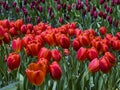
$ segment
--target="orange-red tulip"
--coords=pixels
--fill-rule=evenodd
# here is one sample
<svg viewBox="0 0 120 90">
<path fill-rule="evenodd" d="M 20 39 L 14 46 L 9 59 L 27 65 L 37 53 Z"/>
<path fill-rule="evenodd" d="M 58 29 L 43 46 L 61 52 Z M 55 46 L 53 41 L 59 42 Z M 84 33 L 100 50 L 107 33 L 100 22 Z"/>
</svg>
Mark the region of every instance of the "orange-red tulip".
<svg viewBox="0 0 120 90">
<path fill-rule="evenodd" d="M 82 47 L 77 51 L 76 58 L 78 61 L 85 61 L 87 57 L 88 52 L 86 51 L 88 51 L 87 48 L 84 48 Z"/>
<path fill-rule="evenodd" d="M 38 63 L 33 63 L 29 64 L 28 68 L 25 70 L 27 77 L 29 81 L 30 82 L 34 85 L 38 86 L 42 84 L 44 80 L 46 74 L 46 70 L 45 69 L 44 64 Z"/>
<path fill-rule="evenodd" d="M 60 79 L 62 74 L 62 70 L 58 63 L 55 61 L 49 66 L 49 68 L 51 77 L 55 80 L 59 80 Z"/>
<path fill-rule="evenodd" d="M 26 53 L 29 55 L 34 56 L 38 56 L 39 51 L 41 47 L 41 44 L 37 41 L 33 40 L 29 42 L 25 48 L 26 49 Z"/>
<path fill-rule="evenodd" d="M 97 72 L 99 69 L 99 62 L 98 58 L 94 58 L 89 64 L 88 66 L 88 70 L 93 73 Z"/>
<path fill-rule="evenodd" d="M 27 26 L 25 24 L 21 26 L 21 30 L 22 34 L 26 34 L 27 30 Z"/>
<path fill-rule="evenodd" d="M 7 59 L 7 64 L 10 70 L 13 70 L 18 68 L 20 64 L 20 55 L 16 53 L 10 53 Z"/>
<path fill-rule="evenodd" d="M 16 52 L 20 52 L 20 51 L 22 48 L 22 43 L 20 39 L 21 38 L 16 38 L 18 39 L 14 39 L 12 42 L 12 49 Z"/>
</svg>

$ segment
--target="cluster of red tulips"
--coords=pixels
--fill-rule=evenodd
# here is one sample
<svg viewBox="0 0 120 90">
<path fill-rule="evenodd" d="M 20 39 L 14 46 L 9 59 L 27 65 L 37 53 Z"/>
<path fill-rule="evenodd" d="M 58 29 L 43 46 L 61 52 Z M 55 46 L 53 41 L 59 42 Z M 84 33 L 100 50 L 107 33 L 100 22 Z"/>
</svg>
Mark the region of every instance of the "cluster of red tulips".
<svg viewBox="0 0 120 90">
<path fill-rule="evenodd" d="M 104 73 L 105 73 L 109 72 L 116 62 L 117 61 L 115 57 L 112 53 L 113 49 L 115 51 L 119 51 L 120 49 L 120 32 L 119 32 L 114 36 L 111 34 L 107 34 L 107 31 L 105 27 L 100 27 L 99 32 L 101 33 L 100 34 L 91 29 L 85 30 L 84 31 L 76 27 L 76 23 L 69 23 L 57 28 L 54 28 L 49 25 L 45 23 L 40 23 L 36 25 L 28 24 L 24 24 L 24 22 L 20 19 L 16 21 L 1 20 L 0 23 L 0 39 L 1 43 L 9 44 L 12 48 L 11 47 L 12 52 L 7 56 L 6 60 L 9 70 L 13 70 L 17 69 L 20 65 L 21 60 L 20 59 L 20 53 L 23 49 L 26 54 L 26 56 L 30 56 L 36 58 L 37 58 L 36 62 L 31 61 L 31 62 L 26 69 L 25 72 L 29 81 L 34 85 L 41 85 L 43 82 L 46 75 L 50 73 L 50 76 L 55 80 L 59 80 L 62 74 L 62 70 L 59 64 L 59 63 L 61 59 L 64 55 L 66 56 L 71 55 L 69 54 L 73 52 L 69 52 L 70 48 L 72 48 L 77 52 L 76 55 L 76 59 L 81 62 L 86 60 L 87 58 L 90 62 L 88 66 L 88 70 L 91 72 L 96 72 L 100 70 Z"/>
</svg>

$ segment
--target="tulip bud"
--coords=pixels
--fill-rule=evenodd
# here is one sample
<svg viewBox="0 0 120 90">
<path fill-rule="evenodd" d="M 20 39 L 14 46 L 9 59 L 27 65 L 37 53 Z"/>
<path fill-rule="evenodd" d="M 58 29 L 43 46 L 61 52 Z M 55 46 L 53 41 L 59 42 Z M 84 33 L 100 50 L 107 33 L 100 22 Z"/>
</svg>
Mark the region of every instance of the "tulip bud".
<svg viewBox="0 0 120 90">
<path fill-rule="evenodd" d="M 50 68 L 50 73 L 51 77 L 55 80 L 59 80 L 60 79 L 62 74 L 62 70 L 58 63 L 55 61 L 50 65 L 49 70 Z"/>
<path fill-rule="evenodd" d="M 10 53 L 7 59 L 7 64 L 10 70 L 13 70 L 18 68 L 20 64 L 20 55 L 16 53 Z"/>
<path fill-rule="evenodd" d="M 60 52 L 56 49 L 54 49 L 51 51 L 52 55 L 52 59 L 55 61 L 59 62 L 62 56 Z"/>
<path fill-rule="evenodd" d="M 100 30 L 100 34 L 105 35 L 107 30 L 106 29 L 103 25 L 101 28 L 100 26 L 99 32 Z"/>
<path fill-rule="evenodd" d="M 70 54 L 69 50 L 68 49 L 64 49 L 64 55 L 67 56 Z"/>
<path fill-rule="evenodd" d="M 16 52 L 20 52 L 22 48 L 22 43 L 20 39 L 21 38 L 16 38 L 18 39 L 14 39 L 12 42 L 12 49 Z"/>
<path fill-rule="evenodd" d="M 80 48 L 79 48 L 78 52 L 77 50 L 76 59 L 79 61 L 85 61 L 86 57 L 87 59 L 87 53 L 88 55 L 87 50 L 87 49 L 82 47 Z"/>
<path fill-rule="evenodd" d="M 10 35 L 7 33 L 4 34 L 4 40 L 3 38 L 4 43 L 8 44 L 10 41 Z"/>
<path fill-rule="evenodd" d="M 89 64 L 88 66 L 88 70 L 93 73 L 97 72 L 99 69 L 99 62 L 98 58 L 94 58 Z"/>
<path fill-rule="evenodd" d="M 75 51 L 77 51 L 81 46 L 81 45 L 77 39 L 74 39 L 72 43 L 72 46 Z"/>
<path fill-rule="evenodd" d="M 21 32 L 24 34 L 26 34 L 27 30 L 27 26 L 26 25 L 22 25 L 21 28 Z"/>
</svg>

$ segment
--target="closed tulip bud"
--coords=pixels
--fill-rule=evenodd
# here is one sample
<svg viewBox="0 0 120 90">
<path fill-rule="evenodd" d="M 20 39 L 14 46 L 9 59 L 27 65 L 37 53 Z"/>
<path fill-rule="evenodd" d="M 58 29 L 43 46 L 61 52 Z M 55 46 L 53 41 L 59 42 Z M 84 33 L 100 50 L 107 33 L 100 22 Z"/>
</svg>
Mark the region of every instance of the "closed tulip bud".
<svg viewBox="0 0 120 90">
<path fill-rule="evenodd" d="M 93 73 L 97 72 L 98 70 L 99 72 L 99 62 L 98 58 L 94 58 L 89 64 L 88 66 L 88 70 Z"/>
<path fill-rule="evenodd" d="M 67 49 L 69 48 L 70 44 L 70 39 L 65 35 L 61 35 L 59 43 L 62 48 Z"/>
<path fill-rule="evenodd" d="M 57 6 L 57 7 L 58 12 L 61 8 L 61 5 L 59 3 Z"/>
<path fill-rule="evenodd" d="M 101 51 L 104 52 L 108 52 L 109 50 L 109 49 L 108 45 L 104 44 L 100 44 L 102 45 L 102 47 Z"/>
<path fill-rule="evenodd" d="M 48 60 L 49 62 L 51 58 L 51 51 L 48 49 L 44 47 L 42 47 L 39 52 L 38 55 L 38 60 L 40 58 L 44 58 Z"/>
<path fill-rule="evenodd" d="M 58 63 L 55 61 L 49 66 L 49 68 L 51 77 L 53 78 L 51 79 L 58 80 L 60 79 L 62 74 L 62 70 Z"/>
<path fill-rule="evenodd" d="M 112 24 L 113 21 L 111 17 L 109 16 L 108 15 L 107 19 L 110 25 L 111 24 Z"/>
<path fill-rule="evenodd" d="M 67 7 L 68 12 L 69 11 L 71 11 L 71 6 L 69 4 Z"/>
<path fill-rule="evenodd" d="M 92 61 L 94 58 L 98 58 L 98 52 L 94 47 L 89 49 L 88 48 L 88 52 L 87 56 L 88 60 Z"/>
<path fill-rule="evenodd" d="M 44 64 L 38 63 L 33 63 L 29 64 L 28 68 L 25 70 L 27 77 L 30 83 L 32 83 L 34 85 L 38 86 L 42 84 L 44 80 L 46 74 L 46 70 L 45 69 Z"/>
<path fill-rule="evenodd" d="M 18 39 L 14 39 L 12 42 L 12 49 L 16 52 L 20 52 L 22 48 L 22 43 L 20 39 L 21 38 L 16 38 Z"/>
<path fill-rule="evenodd" d="M 18 68 L 20 64 L 20 55 L 16 53 L 10 53 L 7 59 L 7 64 L 10 70 L 13 70 Z"/>
<path fill-rule="evenodd" d="M 108 73 L 109 72 L 111 68 L 110 64 L 107 59 L 108 58 L 102 57 L 101 57 L 99 62 L 100 68 L 100 70 L 104 73 Z"/>
<path fill-rule="evenodd" d="M 103 25 L 101 28 L 100 26 L 99 32 L 100 30 L 100 34 L 105 35 L 107 30 L 106 29 Z"/>
<path fill-rule="evenodd" d="M 52 59 L 55 61 L 59 62 L 62 56 L 60 52 L 56 49 L 54 49 L 51 51 L 52 55 Z"/>
<path fill-rule="evenodd" d="M 17 30 L 13 27 L 11 29 L 10 27 L 9 33 L 12 35 L 10 36 L 14 36 L 18 34 Z"/>
<path fill-rule="evenodd" d="M 22 24 L 21 29 L 22 34 L 26 34 L 27 30 L 27 26 L 25 25 L 23 25 Z"/>
<path fill-rule="evenodd" d="M 77 39 L 74 39 L 72 43 L 72 46 L 75 51 L 77 51 L 81 46 L 81 45 Z"/>
<path fill-rule="evenodd" d="M 120 50 L 120 40 L 116 40 L 112 41 L 111 45 L 113 50 L 118 50 L 116 51 Z"/>
<path fill-rule="evenodd" d="M 78 52 L 77 50 L 76 59 L 79 61 L 85 61 L 87 57 L 87 53 L 88 55 L 87 50 L 87 49 L 82 47 L 80 48 L 79 48 Z"/>
<path fill-rule="evenodd" d="M 3 38 L 4 43 L 8 44 L 10 41 L 10 35 L 7 33 L 4 34 L 4 40 Z"/>
<path fill-rule="evenodd" d="M 63 23 L 63 21 L 64 21 L 62 17 L 60 18 L 59 19 L 59 23 Z"/>
<path fill-rule="evenodd" d="M 118 32 L 117 31 L 116 36 L 120 41 L 120 32 Z"/>
</svg>

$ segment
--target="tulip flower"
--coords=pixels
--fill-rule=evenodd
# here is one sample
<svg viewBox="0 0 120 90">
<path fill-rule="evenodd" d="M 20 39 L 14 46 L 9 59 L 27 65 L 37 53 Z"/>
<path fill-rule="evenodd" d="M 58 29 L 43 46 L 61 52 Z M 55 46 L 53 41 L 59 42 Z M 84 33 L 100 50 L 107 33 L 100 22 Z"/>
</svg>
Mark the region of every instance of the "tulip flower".
<svg viewBox="0 0 120 90">
<path fill-rule="evenodd" d="M 55 61 L 49 66 L 49 68 L 51 77 L 53 78 L 51 79 L 58 80 L 60 79 L 62 74 L 62 70 L 58 63 Z"/>
<path fill-rule="evenodd" d="M 77 51 L 81 46 L 81 45 L 78 40 L 79 39 L 74 39 L 72 43 L 72 46 L 75 51 Z"/>
<path fill-rule="evenodd" d="M 87 56 L 88 60 L 92 61 L 94 58 L 98 58 L 98 51 L 93 47 L 89 49 L 88 48 L 88 52 Z"/>
<path fill-rule="evenodd" d="M 78 52 L 77 50 L 76 59 L 79 61 L 85 61 L 85 60 L 87 57 L 88 51 L 87 53 L 87 48 L 82 47 L 80 48 L 79 48 Z"/>
<path fill-rule="evenodd" d="M 103 35 L 105 35 L 107 30 L 106 29 L 103 25 L 102 27 L 100 27 L 99 31 L 100 29 L 100 34 Z"/>
<path fill-rule="evenodd" d="M 27 77 L 29 81 L 30 82 L 34 85 L 38 86 L 42 84 L 44 80 L 46 72 L 44 65 L 45 64 L 37 63 L 32 63 L 30 64 L 29 64 L 28 68 L 25 70 Z"/>
<path fill-rule="evenodd" d="M 10 42 L 10 36 L 7 32 L 6 34 L 5 32 L 3 41 L 7 44 Z"/>
<path fill-rule="evenodd" d="M 10 53 L 7 59 L 7 64 L 10 70 L 14 70 L 18 68 L 20 64 L 20 55 L 16 53 Z"/>
<path fill-rule="evenodd" d="M 88 66 L 88 70 L 93 73 L 97 72 L 99 69 L 99 62 L 98 58 L 94 58 L 89 64 Z"/>
<path fill-rule="evenodd" d="M 59 42 L 61 47 L 65 49 L 68 49 L 70 45 L 70 39 L 65 35 L 61 35 L 60 40 Z"/>
<path fill-rule="evenodd" d="M 16 38 L 18 39 L 14 39 L 12 42 L 12 49 L 16 52 L 20 52 L 22 48 L 22 43 L 20 39 L 21 38 Z"/>
<path fill-rule="evenodd" d="M 5 34 L 4 29 L 0 24 L 0 39 L 1 41 L 4 37 L 4 32 Z"/>
<path fill-rule="evenodd" d="M 48 49 L 44 47 L 42 47 L 39 51 L 38 56 L 38 60 L 40 58 L 44 58 L 48 60 L 49 62 L 51 58 L 51 51 Z"/>
<path fill-rule="evenodd" d="M 41 47 L 41 44 L 37 41 L 35 40 L 33 40 L 29 42 L 25 48 L 26 54 L 29 55 L 33 56 L 37 56 Z"/>
<path fill-rule="evenodd" d="M 55 61 L 59 62 L 62 56 L 60 52 L 56 49 L 54 49 L 51 51 L 52 55 L 52 59 Z"/>
</svg>

